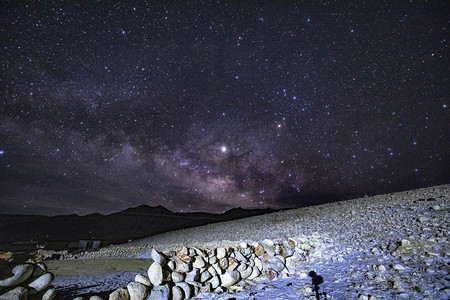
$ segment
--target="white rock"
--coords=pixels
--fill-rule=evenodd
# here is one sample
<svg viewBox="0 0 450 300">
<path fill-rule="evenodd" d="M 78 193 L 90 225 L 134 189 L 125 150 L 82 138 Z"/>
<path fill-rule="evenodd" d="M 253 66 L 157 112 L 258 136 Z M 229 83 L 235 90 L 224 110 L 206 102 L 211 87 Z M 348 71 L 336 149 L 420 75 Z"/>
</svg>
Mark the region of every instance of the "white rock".
<svg viewBox="0 0 450 300">
<path fill-rule="evenodd" d="M 24 264 L 22 265 L 18 265 L 13 267 L 11 271 L 11 276 L 5 279 L 1 280 L 0 281 L 0 287 L 8 287 L 20 284 L 30 277 L 33 272 L 33 265 L 31 264 Z"/>
<path fill-rule="evenodd" d="M 251 267 L 247 267 L 245 270 L 241 271 L 240 270 L 240 275 L 242 279 L 245 279 L 249 277 L 252 273 L 253 272 L 253 268 Z"/>
<path fill-rule="evenodd" d="M 259 259 L 261 258 L 255 257 L 254 262 L 256 267 L 261 271 L 263 270 L 263 264 L 261 260 Z"/>
<path fill-rule="evenodd" d="M 175 271 L 179 272 L 180 273 L 184 273 L 189 272 L 192 268 L 190 264 L 186 262 L 183 261 L 177 257 L 175 260 L 176 268 L 175 266 Z"/>
<path fill-rule="evenodd" d="M 437 211 L 438 210 L 442 209 L 441 208 L 439 205 L 436 205 L 432 206 L 432 209 Z"/>
<path fill-rule="evenodd" d="M 150 282 L 155 286 L 160 286 L 163 280 L 163 273 L 162 268 L 160 264 L 156 262 L 153 262 L 148 271 L 148 275 Z"/>
<path fill-rule="evenodd" d="M 239 251 L 238 251 L 236 252 L 235 253 L 235 259 L 240 262 L 246 263 L 247 261 L 247 260 L 243 254 Z"/>
<path fill-rule="evenodd" d="M 128 290 L 123 288 L 120 288 L 116 290 L 109 295 L 109 300 L 129 300 L 129 295 Z"/>
<path fill-rule="evenodd" d="M 170 290 L 168 284 L 161 286 L 154 286 L 152 290 L 151 291 L 150 296 L 146 299 L 149 300 L 169 300 L 170 298 Z"/>
<path fill-rule="evenodd" d="M 28 295 L 28 291 L 26 288 L 22 287 L 17 287 L 0 296 L 0 299 L 3 300 L 26 300 Z"/>
<path fill-rule="evenodd" d="M 174 271 L 173 273 L 172 271 L 171 277 L 173 282 L 176 283 L 183 281 L 185 277 L 184 275 L 178 272 Z"/>
<path fill-rule="evenodd" d="M 225 257 L 226 253 L 226 252 L 225 248 L 221 247 L 220 247 L 216 249 L 217 253 L 217 255 L 216 256 L 218 260 L 219 258 L 219 260 Z"/>
<path fill-rule="evenodd" d="M 403 265 L 399 264 L 395 264 L 393 267 L 393 269 L 398 270 L 398 271 L 405 270 L 405 267 Z"/>
<path fill-rule="evenodd" d="M 28 284 L 29 294 L 31 295 L 43 290 L 49 286 L 52 282 L 54 279 L 54 275 L 51 273 L 44 273 L 46 274 L 40 276 L 29 283 Z"/>
<path fill-rule="evenodd" d="M 204 271 L 204 272 L 200 274 L 200 282 L 204 282 L 210 279 L 212 276 L 208 271 Z"/>
<path fill-rule="evenodd" d="M 149 287 L 153 286 L 152 285 L 149 278 L 146 276 L 141 274 L 137 274 L 135 277 L 135 282 L 137 282 L 145 285 Z"/>
<path fill-rule="evenodd" d="M 157 251 L 154 249 L 152 249 L 151 254 L 151 258 L 152 258 L 154 262 L 156 262 L 161 265 L 164 265 L 165 260 L 163 256 Z"/>
<path fill-rule="evenodd" d="M 220 285 L 220 281 L 219 276 L 214 276 L 208 281 L 211 285 L 211 288 L 214 289 L 215 289 Z"/>
<path fill-rule="evenodd" d="M 215 256 L 211 256 L 213 257 L 209 257 L 208 261 L 210 265 L 217 263 L 218 261 L 217 257 Z"/>
<path fill-rule="evenodd" d="M 199 277 L 199 269 L 195 268 L 193 270 L 187 273 L 186 274 L 185 281 L 188 282 L 195 282 Z"/>
<path fill-rule="evenodd" d="M 181 283 L 177 283 L 176 286 L 180 287 L 183 291 L 186 300 L 192 298 L 193 294 L 193 287 L 189 284 L 185 282 L 179 282 Z"/>
<path fill-rule="evenodd" d="M 181 287 L 177 286 L 173 286 L 172 289 L 172 300 L 183 300 L 184 298 L 184 293 Z"/>
<path fill-rule="evenodd" d="M 252 273 L 250 275 L 247 279 L 248 279 L 252 280 L 258 277 L 259 275 L 260 277 L 261 271 L 257 268 L 259 267 L 254 266 L 256 267 L 252 267 Z"/>
<path fill-rule="evenodd" d="M 274 242 L 272 240 L 268 239 L 265 239 L 261 242 L 263 243 L 271 247 L 275 246 L 274 245 Z"/>
<path fill-rule="evenodd" d="M 104 300 L 99 296 L 93 295 L 95 296 L 92 296 L 88 299 L 91 300 Z M 82 299 L 81 296 L 80 298 Z M 75 300 L 74 298 L 73 300 Z"/>
<path fill-rule="evenodd" d="M 148 295 L 148 286 L 145 285 L 141 283 L 136 282 L 132 282 L 127 285 L 127 289 L 130 297 L 130 300 L 145 300 Z"/>
<path fill-rule="evenodd" d="M 216 272 L 218 275 L 223 274 L 224 271 L 222 269 L 218 263 L 214 264 L 212 266 L 216 271 Z"/>
<path fill-rule="evenodd" d="M 248 245 L 246 242 L 241 242 L 240 244 L 240 248 L 245 249 L 249 246 Z"/>
<path fill-rule="evenodd" d="M 212 276 L 216 276 L 217 275 L 217 271 L 216 270 L 213 266 L 209 266 L 207 269 L 207 270 Z"/>
<path fill-rule="evenodd" d="M 422 223 L 428 222 L 429 220 L 429 218 L 421 216 L 420 218 L 419 216 L 419 221 Z"/>
<path fill-rule="evenodd" d="M 225 274 L 221 275 L 220 276 L 221 286 L 224 287 L 228 287 L 234 284 L 240 280 L 240 273 L 237 271 L 226 271 Z"/>
<path fill-rule="evenodd" d="M 56 296 L 56 290 L 52 287 L 50 287 L 43 291 L 42 295 L 41 300 L 51 300 L 55 298 Z M 94 300 L 103 300 L 101 299 L 91 299 Z"/>
<path fill-rule="evenodd" d="M 199 269 L 203 268 L 204 266 L 205 268 L 206 262 L 204 260 L 201 256 L 195 256 L 194 258 L 193 267 Z"/>
<path fill-rule="evenodd" d="M 171 270 L 169 271 L 174 271 L 175 269 L 175 265 L 174 261 L 170 260 L 169 260 L 166 265 L 167 269 Z"/>
</svg>

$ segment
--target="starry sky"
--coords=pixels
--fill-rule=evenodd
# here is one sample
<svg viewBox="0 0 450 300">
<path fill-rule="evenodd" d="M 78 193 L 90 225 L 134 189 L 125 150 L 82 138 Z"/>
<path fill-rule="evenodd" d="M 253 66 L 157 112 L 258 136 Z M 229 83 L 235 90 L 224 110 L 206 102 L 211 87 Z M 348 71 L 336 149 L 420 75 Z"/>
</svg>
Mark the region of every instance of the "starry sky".
<svg viewBox="0 0 450 300">
<path fill-rule="evenodd" d="M 85 1 L 1 1 L 0 24 L 1 67 L 0 86 L 0 213 L 41 214 L 67 214 L 110 213 L 142 204 L 164 206 L 175 212 L 205 211 L 218 213 L 235 207 L 254 208 L 284 208 L 430 186 L 449 182 L 450 115 L 449 110 L 449 3 L 445 1 L 410 3 L 403 1 L 386 2 L 254 1 L 172 1 Z"/>
</svg>

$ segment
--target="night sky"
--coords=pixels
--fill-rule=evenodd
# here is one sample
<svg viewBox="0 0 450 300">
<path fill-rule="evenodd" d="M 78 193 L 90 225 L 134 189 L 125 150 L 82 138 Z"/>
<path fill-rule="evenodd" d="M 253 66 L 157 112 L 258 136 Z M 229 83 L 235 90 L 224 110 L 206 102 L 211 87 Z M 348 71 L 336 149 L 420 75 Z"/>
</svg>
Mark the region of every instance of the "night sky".
<svg viewBox="0 0 450 300">
<path fill-rule="evenodd" d="M 450 183 L 449 48 L 449 2 L 416 3 L 352 2 L 230 2 L 178 1 L 164 4 L 160 1 L 118 3 L 106 1 L 39 3 L 32 1 L 1 1 L 0 156 L 0 213 L 41 214 L 67 214 L 110 213 L 142 204 L 164 206 L 173 211 L 223 212 L 234 207 L 257 208 L 299 207 L 312 201 L 331 201 Z"/>
</svg>

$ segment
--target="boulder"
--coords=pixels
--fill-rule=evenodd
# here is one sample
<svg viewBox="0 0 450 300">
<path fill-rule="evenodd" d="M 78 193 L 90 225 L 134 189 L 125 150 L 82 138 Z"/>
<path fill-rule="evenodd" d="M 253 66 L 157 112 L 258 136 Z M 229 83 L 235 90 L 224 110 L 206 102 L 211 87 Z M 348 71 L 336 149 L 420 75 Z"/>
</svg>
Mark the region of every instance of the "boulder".
<svg viewBox="0 0 450 300">
<path fill-rule="evenodd" d="M 193 294 L 193 289 L 191 285 L 185 282 L 179 282 L 181 283 L 177 283 L 176 286 L 180 287 L 183 291 L 186 300 L 192 298 Z"/>
<path fill-rule="evenodd" d="M 120 288 L 116 290 L 109 295 L 109 300 L 130 300 L 129 294 L 127 289 L 123 288 Z"/>
<path fill-rule="evenodd" d="M 54 275 L 51 273 L 46 273 L 34 279 L 30 282 L 27 285 L 27 286 L 29 290 L 29 294 L 34 294 L 45 289 L 46 288 L 51 284 L 54 279 Z"/>
<path fill-rule="evenodd" d="M 146 276 L 141 274 L 137 274 L 135 277 L 135 282 L 136 282 L 140 283 L 149 287 L 153 286 L 152 285 L 150 281 L 149 277 Z"/>
<path fill-rule="evenodd" d="M 172 289 L 172 300 L 183 300 L 184 298 L 184 294 L 182 288 L 177 286 L 173 286 Z"/>
<path fill-rule="evenodd" d="M 163 280 L 163 272 L 162 268 L 160 264 L 156 262 L 153 262 L 150 267 L 148 271 L 148 275 L 150 282 L 155 286 L 160 286 Z"/>
<path fill-rule="evenodd" d="M 221 247 L 220 247 L 216 249 L 217 255 L 216 255 L 219 260 L 225 257 L 226 256 L 226 252 L 225 248 Z"/>
<path fill-rule="evenodd" d="M 195 256 L 194 259 L 192 266 L 195 268 L 196 268 L 200 269 L 205 267 L 206 266 L 206 262 L 204 260 L 202 256 Z"/>
<path fill-rule="evenodd" d="M 156 262 L 161 265 L 164 265 L 165 260 L 163 256 L 157 251 L 154 249 L 152 249 L 151 254 L 151 258 L 152 258 L 154 262 Z"/>
<path fill-rule="evenodd" d="M 30 277 L 33 272 L 33 265 L 31 264 L 24 264 L 20 265 L 12 266 L 11 265 L 1 271 L 0 276 L 0 278 L 6 278 L 2 280 L 0 280 L 0 287 L 9 287 L 17 285 L 22 283 Z"/>
<path fill-rule="evenodd" d="M 130 297 L 130 300 L 145 300 L 148 295 L 148 286 L 145 285 L 141 283 L 136 282 L 132 282 L 127 285 L 127 289 Z"/>
<path fill-rule="evenodd" d="M 147 300 L 169 300 L 170 298 L 170 290 L 168 285 L 166 284 L 167 285 L 158 286 L 154 286 L 151 292 L 149 298 L 148 296 Z"/>
<path fill-rule="evenodd" d="M 0 299 L 3 300 L 27 300 L 28 292 L 28 291 L 26 288 L 22 287 L 17 287 L 0 296 Z"/>
<path fill-rule="evenodd" d="M 237 271 L 226 271 L 225 274 L 221 275 L 220 276 L 221 286 L 224 287 L 228 287 L 234 284 L 240 280 L 240 273 Z"/>
<path fill-rule="evenodd" d="M 178 272 L 174 271 L 173 273 L 172 271 L 171 277 L 173 282 L 175 283 L 183 281 L 185 277 L 184 275 Z"/>
</svg>

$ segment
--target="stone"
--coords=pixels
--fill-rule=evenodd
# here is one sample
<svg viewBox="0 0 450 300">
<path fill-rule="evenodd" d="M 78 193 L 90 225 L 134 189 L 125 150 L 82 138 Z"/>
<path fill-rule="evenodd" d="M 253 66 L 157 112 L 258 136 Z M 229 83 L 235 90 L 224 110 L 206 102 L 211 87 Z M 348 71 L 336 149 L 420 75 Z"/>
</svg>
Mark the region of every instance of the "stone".
<svg viewBox="0 0 450 300">
<path fill-rule="evenodd" d="M 178 254 L 187 255 L 189 254 L 189 252 L 187 248 L 188 247 L 183 246 L 179 246 L 176 251 L 176 255 L 178 256 Z"/>
<path fill-rule="evenodd" d="M 279 272 L 285 268 L 285 266 L 283 262 L 279 259 L 276 257 L 271 256 L 267 253 L 262 256 L 261 257 L 262 264 L 263 266 L 263 270 L 267 272 L 268 271 L 271 269 L 277 272 Z"/>
<path fill-rule="evenodd" d="M 293 246 L 292 248 L 285 245 L 280 245 L 281 251 L 280 250 L 280 255 L 284 258 L 290 257 L 294 254 L 294 250 Z"/>
<path fill-rule="evenodd" d="M 221 286 L 224 287 L 228 287 L 234 284 L 240 280 L 240 273 L 237 271 L 227 271 L 222 275 L 220 275 Z"/>
<path fill-rule="evenodd" d="M 239 248 L 246 249 L 248 246 L 249 245 L 245 242 L 241 242 L 239 246 L 241 247 Z"/>
<path fill-rule="evenodd" d="M 175 271 L 176 271 L 180 273 L 184 273 L 188 272 L 192 269 L 191 265 L 178 257 L 176 257 L 175 262 Z"/>
<path fill-rule="evenodd" d="M 195 256 L 194 259 L 192 266 L 195 268 L 200 269 L 206 266 L 206 262 L 204 260 L 202 256 Z"/>
<path fill-rule="evenodd" d="M 406 270 L 405 269 L 405 267 L 403 265 L 399 264 L 395 264 L 393 267 L 393 269 L 394 269 L 398 271 Z"/>
<path fill-rule="evenodd" d="M 226 252 L 225 248 L 221 247 L 220 247 L 216 249 L 217 255 L 216 255 L 218 260 L 220 260 L 226 256 Z"/>
<path fill-rule="evenodd" d="M 51 287 L 48 287 L 48 288 L 44 290 L 37 294 L 38 297 L 36 298 L 43 300 L 51 300 L 55 298 L 56 296 L 56 292 L 55 288 Z M 100 298 L 101 299 L 91 299 L 94 300 L 104 300 Z"/>
<path fill-rule="evenodd" d="M 229 258 L 229 263 L 227 269 L 231 271 L 235 270 L 239 265 L 239 262 L 236 260 L 232 258 Z"/>
<path fill-rule="evenodd" d="M 199 276 L 199 269 L 195 268 L 193 270 L 187 273 L 186 274 L 185 281 L 188 282 L 194 282 L 198 280 Z"/>
<path fill-rule="evenodd" d="M 170 290 L 168 285 L 166 284 L 167 285 L 158 286 L 154 286 L 152 290 L 151 291 L 150 296 L 146 299 L 149 300 L 169 300 L 170 298 Z"/>
<path fill-rule="evenodd" d="M 128 290 L 123 288 L 120 288 L 116 290 L 109 295 L 109 300 L 130 300 Z"/>
<path fill-rule="evenodd" d="M 272 240 L 268 239 L 264 239 L 262 242 L 262 244 L 268 245 L 268 246 L 272 247 L 274 246 L 274 242 Z"/>
<path fill-rule="evenodd" d="M 267 240 L 264 240 L 262 243 L 262 245 L 264 249 L 265 252 L 272 256 L 276 255 L 275 254 L 275 251 L 273 246 L 273 242 L 271 243 L 269 243 L 263 242 Z"/>
<path fill-rule="evenodd" d="M 49 286 L 52 282 L 54 279 L 54 275 L 51 273 L 46 273 L 34 279 L 30 282 L 27 285 L 27 286 L 29 290 L 29 294 L 31 295 L 43 290 Z"/>
<path fill-rule="evenodd" d="M 152 258 L 154 262 L 156 262 L 162 266 L 163 264 L 164 266 L 165 261 L 164 257 L 157 251 L 154 249 L 152 249 L 151 254 L 151 258 Z"/>
<path fill-rule="evenodd" d="M 261 271 L 263 270 L 263 265 L 261 259 L 260 260 L 257 256 L 254 260 L 254 263 L 257 268 Z"/>
<path fill-rule="evenodd" d="M 209 257 L 208 261 L 210 265 L 217 263 L 218 261 L 217 257 L 215 256 L 211 256 L 213 257 Z"/>
<path fill-rule="evenodd" d="M 91 300 L 104 300 L 100 297 L 95 295 L 93 296 L 92 296 L 88 299 Z"/>
<path fill-rule="evenodd" d="M 421 216 L 418 220 L 420 221 L 418 222 L 424 223 L 429 221 L 429 218 Z"/>
<path fill-rule="evenodd" d="M 160 264 L 156 262 L 153 262 L 148 270 L 148 275 L 150 282 L 155 286 L 160 286 L 163 280 L 163 273 L 162 268 Z"/>
<path fill-rule="evenodd" d="M 214 289 L 215 289 L 220 285 L 220 281 L 219 276 L 214 276 L 207 282 L 211 284 L 211 288 Z"/>
<path fill-rule="evenodd" d="M 153 286 L 152 285 L 149 278 L 146 276 L 141 274 L 137 274 L 135 277 L 135 282 L 136 282 L 140 283 L 149 287 Z"/>
<path fill-rule="evenodd" d="M 199 293 L 210 293 L 212 289 L 212 287 L 211 283 L 207 282 L 204 286 L 200 287 Z"/>
<path fill-rule="evenodd" d="M 257 244 L 259 245 L 255 248 L 255 254 L 258 256 L 260 256 L 264 254 L 265 252 L 264 248 L 261 244 Z"/>
<path fill-rule="evenodd" d="M 175 262 L 173 260 L 169 260 L 166 265 L 166 266 L 168 270 L 173 271 L 175 270 Z"/>
<path fill-rule="evenodd" d="M 228 266 L 229 265 L 228 258 L 224 257 L 220 259 L 219 262 L 219 266 L 220 264 L 221 269 L 225 270 Z"/>
<path fill-rule="evenodd" d="M 223 270 L 220 266 L 219 264 L 215 264 L 211 266 L 216 270 L 216 272 L 218 275 L 223 274 L 224 271 Z"/>
<path fill-rule="evenodd" d="M 252 274 L 253 269 L 252 267 L 248 267 L 242 271 L 240 271 L 240 275 L 242 279 L 246 279 L 247 278 Z"/>
<path fill-rule="evenodd" d="M 240 262 L 246 263 L 247 262 L 247 258 L 239 251 L 235 252 L 235 259 Z"/>
<path fill-rule="evenodd" d="M 181 300 L 185 299 L 184 297 L 184 293 L 181 287 L 177 286 L 173 286 L 172 289 L 172 300 Z"/>
<path fill-rule="evenodd" d="M 174 271 L 173 273 L 172 271 L 171 277 L 173 282 L 176 283 L 183 281 L 185 277 L 184 275 L 178 272 Z"/>
<path fill-rule="evenodd" d="M 1 271 L 1 278 L 3 278 L 9 275 L 10 274 L 12 275 L 2 280 L 0 280 L 0 287 L 9 287 L 17 285 L 22 283 L 29 278 L 32 274 L 34 269 L 32 264 L 21 264 L 23 265 L 18 265 L 14 266 L 10 265 L 5 268 L 5 269 Z"/>
<path fill-rule="evenodd" d="M 250 276 L 246 279 L 248 279 L 252 280 L 258 277 L 259 275 L 260 277 L 261 272 L 256 266 L 252 268 L 252 272 Z"/>
<path fill-rule="evenodd" d="M 0 296 L 0 299 L 3 300 L 27 300 L 28 292 L 28 291 L 26 288 L 22 287 L 17 287 Z"/>
<path fill-rule="evenodd" d="M 204 272 L 200 274 L 200 279 L 199 279 L 201 283 L 205 282 L 211 278 L 212 276 L 208 271 L 204 271 Z"/>
<path fill-rule="evenodd" d="M 191 285 L 185 282 L 179 282 L 181 283 L 177 283 L 176 286 L 180 287 L 183 291 L 186 300 L 192 298 L 193 294 L 193 289 Z"/>
<path fill-rule="evenodd" d="M 432 209 L 436 211 L 440 210 L 442 208 L 438 205 L 434 205 L 433 207 L 432 205 Z"/>
<path fill-rule="evenodd" d="M 217 271 L 216 270 L 213 266 L 209 266 L 207 269 L 207 270 L 212 276 L 216 276 L 217 275 Z"/>
<path fill-rule="evenodd" d="M 145 300 L 148 295 L 148 286 L 145 285 L 141 283 L 136 282 L 132 282 L 127 285 L 127 289 L 129 294 L 130 300 Z"/>
</svg>

